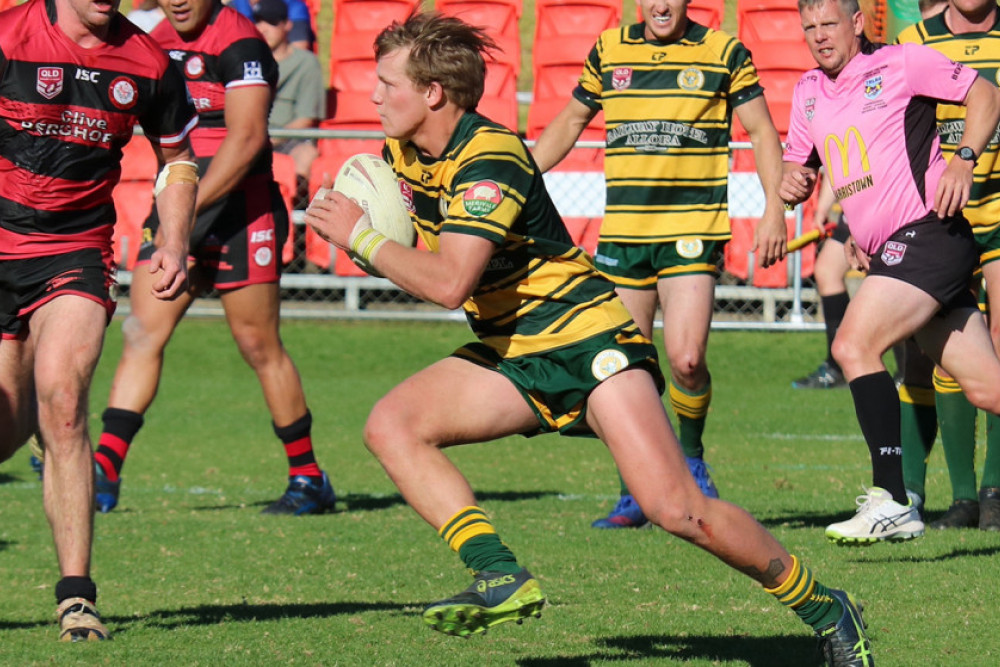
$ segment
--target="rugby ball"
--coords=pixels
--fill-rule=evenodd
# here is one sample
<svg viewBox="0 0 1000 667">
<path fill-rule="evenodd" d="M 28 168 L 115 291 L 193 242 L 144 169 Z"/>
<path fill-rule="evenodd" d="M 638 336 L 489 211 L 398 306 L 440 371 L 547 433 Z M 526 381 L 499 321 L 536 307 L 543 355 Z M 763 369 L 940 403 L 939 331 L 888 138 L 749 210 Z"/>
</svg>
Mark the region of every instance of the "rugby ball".
<svg viewBox="0 0 1000 667">
<path fill-rule="evenodd" d="M 367 213 L 374 229 L 383 234 L 391 240 L 411 248 L 415 242 L 415 229 L 408 209 L 400 190 L 399 181 L 389 165 L 379 156 L 363 153 L 352 156 L 346 160 L 335 177 L 333 189 L 351 199 Z M 378 275 L 370 265 L 354 253 L 350 253 L 352 260 L 368 273 Z"/>
</svg>

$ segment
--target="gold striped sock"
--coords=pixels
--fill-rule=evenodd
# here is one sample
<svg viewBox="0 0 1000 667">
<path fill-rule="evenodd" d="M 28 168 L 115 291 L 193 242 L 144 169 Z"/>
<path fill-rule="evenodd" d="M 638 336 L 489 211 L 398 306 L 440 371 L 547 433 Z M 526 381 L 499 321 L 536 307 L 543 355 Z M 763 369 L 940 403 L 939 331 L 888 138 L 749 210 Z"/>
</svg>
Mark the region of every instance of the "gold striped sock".
<svg viewBox="0 0 1000 667">
<path fill-rule="evenodd" d="M 702 419 L 706 417 L 711 401 L 712 392 L 710 382 L 699 394 L 690 394 L 670 381 L 669 390 L 669 396 L 672 408 L 677 415 L 693 419 Z"/>
<path fill-rule="evenodd" d="M 813 594 L 816 584 L 810 569 L 801 565 L 796 556 L 792 556 L 792 569 L 785 581 L 775 588 L 765 590 L 776 597 L 782 604 L 793 609 L 809 601 Z"/>
<path fill-rule="evenodd" d="M 954 393 L 958 393 L 962 391 L 961 387 L 955 379 L 941 374 L 938 368 L 935 368 L 933 375 L 933 382 L 935 391 L 945 394 Z"/>
<path fill-rule="evenodd" d="M 479 535 L 496 534 L 495 529 L 482 508 L 470 506 L 464 508 L 458 512 L 441 527 L 439 534 L 446 542 L 453 551 L 457 553 L 468 540 Z"/>
<path fill-rule="evenodd" d="M 934 388 L 911 386 L 904 383 L 899 386 L 899 397 L 901 402 L 914 405 L 927 406 L 935 406 Z"/>
</svg>

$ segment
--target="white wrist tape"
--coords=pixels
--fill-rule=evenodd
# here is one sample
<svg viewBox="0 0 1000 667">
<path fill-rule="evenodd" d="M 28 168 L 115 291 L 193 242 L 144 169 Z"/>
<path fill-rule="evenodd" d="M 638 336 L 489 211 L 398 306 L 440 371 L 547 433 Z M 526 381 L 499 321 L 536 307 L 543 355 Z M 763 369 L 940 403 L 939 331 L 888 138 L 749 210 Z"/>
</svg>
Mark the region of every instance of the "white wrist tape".
<svg viewBox="0 0 1000 667">
<path fill-rule="evenodd" d="M 372 227 L 369 216 L 366 212 L 357 221 L 349 237 L 348 242 L 351 250 L 368 264 L 373 264 L 375 256 L 381 248 L 389 239 L 383 234 Z"/>
</svg>

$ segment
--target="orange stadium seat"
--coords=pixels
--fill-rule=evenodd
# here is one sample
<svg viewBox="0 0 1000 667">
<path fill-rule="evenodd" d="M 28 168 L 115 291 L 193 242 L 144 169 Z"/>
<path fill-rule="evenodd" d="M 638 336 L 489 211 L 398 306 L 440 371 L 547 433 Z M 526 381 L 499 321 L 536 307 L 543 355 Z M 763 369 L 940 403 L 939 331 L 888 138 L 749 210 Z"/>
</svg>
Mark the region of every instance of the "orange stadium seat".
<svg viewBox="0 0 1000 667">
<path fill-rule="evenodd" d="M 149 142 L 145 137 L 136 136 L 124 146 L 121 167 L 121 178 L 113 193 L 117 219 L 114 232 L 113 245 L 115 260 L 118 265 L 130 271 L 135 266 L 142 237 L 142 226 L 152 210 L 153 202 L 153 188 L 158 169 L 157 158 Z"/>
<path fill-rule="evenodd" d="M 422 5 L 422 0 L 334 0 L 334 34 L 376 35 L 385 27 L 395 20 L 402 21 L 415 9 Z"/>
<path fill-rule="evenodd" d="M 776 36 L 781 36 L 785 39 L 793 39 L 802 36 L 802 25 L 797 6 L 797 0 L 737 0 L 737 36 L 752 52 L 758 44 L 775 39 Z"/>
<path fill-rule="evenodd" d="M 296 230 L 292 218 L 295 195 L 297 191 L 297 177 L 295 160 L 289 155 L 281 153 L 273 153 L 273 169 L 275 180 L 278 185 L 289 216 L 289 225 L 288 236 L 282 250 L 282 264 L 288 264 L 294 259 L 295 249 L 295 238 Z"/>
<path fill-rule="evenodd" d="M 134 180 L 122 181 L 114 188 L 113 197 L 117 218 L 113 238 L 113 251 L 116 264 L 130 271 L 135 266 L 142 239 L 143 224 L 151 212 L 154 201 L 153 196 L 154 179 L 150 178 L 145 180 Z"/>
<path fill-rule="evenodd" d="M 521 0 L 437 0 L 436 8 L 443 14 L 460 18 L 467 23 L 482 28 L 498 45 L 500 52 L 493 55 L 498 59 L 513 64 L 515 72 L 519 72 L 521 65 L 521 44 L 519 22 L 522 10 Z"/>
<path fill-rule="evenodd" d="M 517 132 L 518 126 L 517 75 L 513 65 L 501 62 L 488 62 L 485 84 L 484 94 L 478 106 L 479 113 Z"/>
<path fill-rule="evenodd" d="M 536 16 L 535 47 L 542 40 L 550 40 L 567 36 L 585 35 L 590 37 L 592 44 L 603 30 L 620 26 L 622 17 L 622 4 L 620 0 L 536 0 L 535 8 Z"/>
</svg>

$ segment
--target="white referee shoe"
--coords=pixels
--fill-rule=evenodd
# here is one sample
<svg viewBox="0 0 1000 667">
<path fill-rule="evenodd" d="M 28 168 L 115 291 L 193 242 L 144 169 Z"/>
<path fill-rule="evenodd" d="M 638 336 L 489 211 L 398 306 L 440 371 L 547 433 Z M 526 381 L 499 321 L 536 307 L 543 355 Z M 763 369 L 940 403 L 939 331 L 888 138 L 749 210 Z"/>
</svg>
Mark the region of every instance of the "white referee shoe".
<svg viewBox="0 0 1000 667">
<path fill-rule="evenodd" d="M 826 528 L 825 534 L 830 541 L 844 545 L 862 545 L 871 544 L 881 541 L 901 541 L 913 539 L 924 535 L 925 527 L 921 520 L 918 508 L 913 504 L 905 506 L 895 502 L 889 492 L 881 488 L 874 487 L 869 489 L 865 489 L 866 493 L 855 498 L 858 508 L 854 517 L 846 521 L 832 524 Z"/>
</svg>

